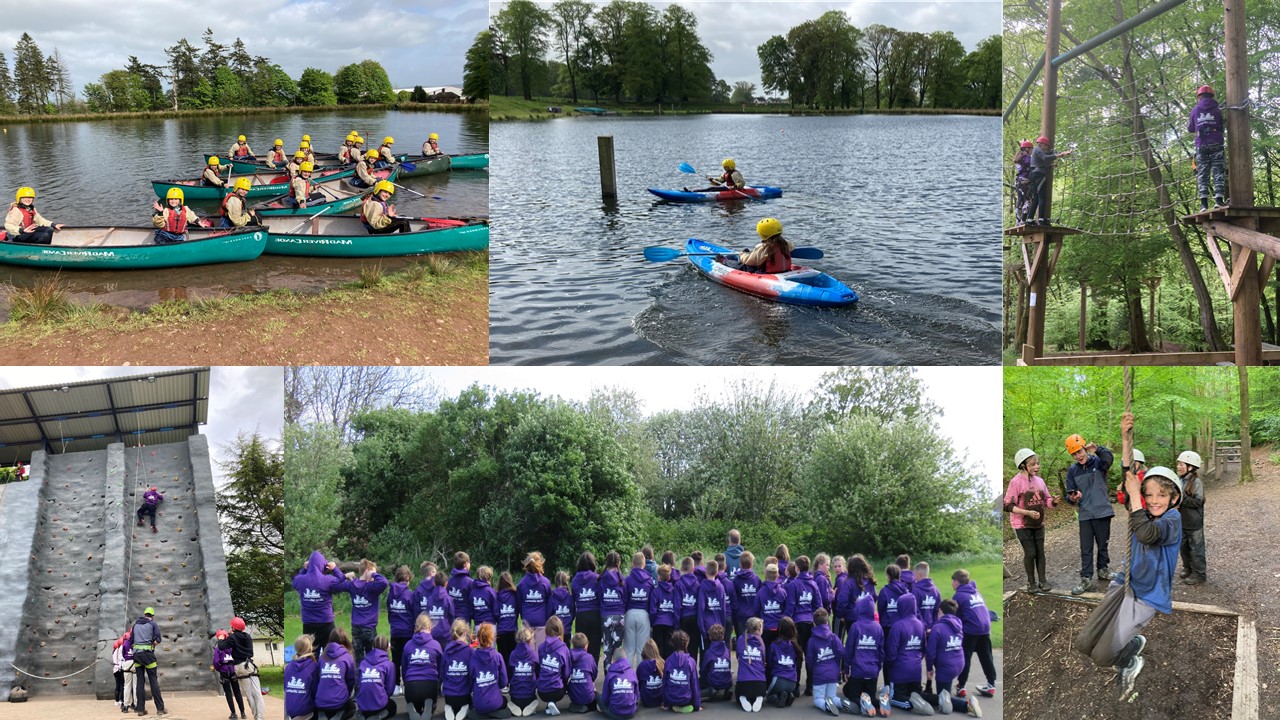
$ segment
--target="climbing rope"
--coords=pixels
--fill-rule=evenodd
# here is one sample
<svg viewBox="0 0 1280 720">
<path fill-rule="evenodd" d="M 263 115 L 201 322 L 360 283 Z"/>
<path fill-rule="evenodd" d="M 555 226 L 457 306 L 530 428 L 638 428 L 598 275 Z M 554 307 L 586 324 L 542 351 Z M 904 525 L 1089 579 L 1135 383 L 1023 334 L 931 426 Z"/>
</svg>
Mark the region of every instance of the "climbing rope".
<svg viewBox="0 0 1280 720">
<path fill-rule="evenodd" d="M 95 659 L 92 663 L 81 669 L 66 675 L 54 677 L 46 677 L 33 674 L 22 669 L 12 663 L 8 663 L 15 671 L 32 678 L 40 680 L 61 680 L 75 676 L 95 666 L 101 660 Z M 100 640 L 99 639 L 98 643 L 102 643 L 106 641 Z"/>
</svg>

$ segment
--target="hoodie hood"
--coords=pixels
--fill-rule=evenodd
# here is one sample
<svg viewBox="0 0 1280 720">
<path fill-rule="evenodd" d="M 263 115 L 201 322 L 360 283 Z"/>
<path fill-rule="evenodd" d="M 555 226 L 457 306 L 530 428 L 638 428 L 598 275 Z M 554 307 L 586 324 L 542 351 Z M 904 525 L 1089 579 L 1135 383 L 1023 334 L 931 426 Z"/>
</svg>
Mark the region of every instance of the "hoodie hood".
<svg viewBox="0 0 1280 720">
<path fill-rule="evenodd" d="M 874 620 L 876 608 L 874 599 L 869 595 L 863 595 L 856 600 L 855 605 L 855 611 L 857 620 Z"/>
<path fill-rule="evenodd" d="M 452 568 L 450 575 L 450 580 L 449 584 L 453 584 L 454 580 L 460 577 L 470 577 L 468 568 Z"/>
<path fill-rule="evenodd" d="M 373 664 L 377 664 L 386 661 L 388 661 L 389 657 L 386 651 L 376 648 L 369 651 L 366 655 L 362 663 Z"/>
<path fill-rule="evenodd" d="M 326 565 L 327 565 L 327 560 L 320 551 L 316 550 L 311 555 L 308 561 L 308 571 L 314 573 L 323 573 Z"/>
<path fill-rule="evenodd" d="M 962 635 L 962 620 L 957 615 L 944 614 L 934 624 L 945 624 L 950 627 L 954 635 Z"/>
<path fill-rule="evenodd" d="M 622 658 L 612 663 L 607 669 L 607 672 L 612 673 L 623 673 L 630 668 L 630 664 L 629 660 L 625 658 Z"/>
<path fill-rule="evenodd" d="M 725 551 L 726 558 L 737 561 L 745 550 L 744 546 L 740 544 L 728 546 Z"/>
<path fill-rule="evenodd" d="M 632 568 L 627 578 L 638 583 L 644 583 L 653 579 L 651 575 L 643 568 Z"/>
<path fill-rule="evenodd" d="M 917 612 L 917 607 L 914 595 L 909 593 L 905 593 L 897 598 L 897 619 L 914 618 Z"/>
<path fill-rule="evenodd" d="M 828 624 L 819 625 L 815 624 L 812 630 L 811 636 L 825 640 L 832 637 L 832 632 Z"/>
<path fill-rule="evenodd" d="M 345 657 L 350 657 L 350 654 L 345 647 L 337 643 L 332 642 L 326 645 L 323 654 L 326 659 L 333 660 L 339 660 Z"/>
</svg>

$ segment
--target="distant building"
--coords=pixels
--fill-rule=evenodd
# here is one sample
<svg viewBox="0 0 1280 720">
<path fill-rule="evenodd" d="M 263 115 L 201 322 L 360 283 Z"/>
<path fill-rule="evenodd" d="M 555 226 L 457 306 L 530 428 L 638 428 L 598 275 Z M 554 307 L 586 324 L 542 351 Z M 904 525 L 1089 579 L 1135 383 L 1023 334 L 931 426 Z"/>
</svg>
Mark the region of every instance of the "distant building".
<svg viewBox="0 0 1280 720">
<path fill-rule="evenodd" d="M 458 97 L 462 97 L 462 88 L 459 86 L 438 86 L 430 87 L 424 86 L 423 88 L 429 97 L 442 93 L 452 93 Z M 413 92 L 414 87 L 398 88 L 394 92 Z"/>
<path fill-rule="evenodd" d="M 254 661 L 261 666 L 285 665 L 285 661 L 282 649 L 282 638 L 268 636 L 265 631 L 260 630 L 256 625 L 246 628 L 253 638 L 254 650 Z"/>
</svg>

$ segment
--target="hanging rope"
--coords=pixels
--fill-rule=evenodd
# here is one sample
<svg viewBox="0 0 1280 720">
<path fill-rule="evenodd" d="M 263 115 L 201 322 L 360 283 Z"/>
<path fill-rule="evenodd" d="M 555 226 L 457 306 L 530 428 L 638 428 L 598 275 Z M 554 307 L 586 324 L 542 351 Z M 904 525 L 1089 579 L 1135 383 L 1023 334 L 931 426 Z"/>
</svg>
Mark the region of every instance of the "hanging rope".
<svg viewBox="0 0 1280 720">
<path fill-rule="evenodd" d="M 1124 590 L 1128 592 L 1131 582 L 1130 553 L 1132 542 L 1132 527 L 1126 515 L 1126 540 L 1124 548 L 1124 565 L 1125 581 Z M 1131 366 L 1124 366 L 1123 374 L 1124 412 L 1129 415 L 1132 411 L 1133 381 L 1132 375 L 1133 371 Z M 1128 467 L 1132 472 L 1133 454 L 1133 432 L 1131 428 L 1122 432 L 1122 467 Z M 1132 498 L 1126 497 L 1126 510 L 1128 513 L 1128 505 L 1132 503 Z"/>
</svg>

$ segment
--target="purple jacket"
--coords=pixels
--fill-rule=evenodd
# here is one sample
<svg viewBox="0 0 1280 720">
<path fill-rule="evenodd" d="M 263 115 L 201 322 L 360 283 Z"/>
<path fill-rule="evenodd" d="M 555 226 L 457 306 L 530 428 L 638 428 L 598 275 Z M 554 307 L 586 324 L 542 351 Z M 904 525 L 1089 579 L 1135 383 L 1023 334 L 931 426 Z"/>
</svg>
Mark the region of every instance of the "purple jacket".
<svg viewBox="0 0 1280 720">
<path fill-rule="evenodd" d="M 163 500 L 163 496 L 158 491 L 148 490 L 144 493 L 143 499 L 145 504 L 149 506 L 157 506 Z"/>
<path fill-rule="evenodd" d="M 864 597 L 870 597 L 872 604 L 873 616 L 877 601 L 877 594 L 875 584 L 868 578 L 864 578 L 861 586 L 851 578 L 840 584 L 837 593 L 836 614 L 847 623 L 852 624 L 856 619 L 856 603 Z"/>
<path fill-rule="evenodd" d="M 575 616 L 573 601 L 573 596 L 571 588 L 558 587 L 553 589 L 550 599 L 552 614 L 560 618 L 566 631 L 572 628 Z"/>
<path fill-rule="evenodd" d="M 698 594 L 698 624 L 701 634 L 705 637 L 712 626 L 718 624 L 725 628 L 729 627 L 727 623 L 728 613 L 723 588 L 716 579 L 703 579 L 699 587 Z"/>
<path fill-rule="evenodd" d="M 636 672 L 631 668 L 629 661 L 623 658 L 608 666 L 604 682 L 602 686 L 599 707 L 605 708 L 622 717 L 628 717 L 636 713 L 639 697 L 639 683 Z"/>
<path fill-rule="evenodd" d="M 474 651 L 468 643 L 460 640 L 451 640 L 443 649 L 441 665 L 444 675 L 440 690 L 441 694 L 447 696 L 468 696 L 471 692 L 470 662 Z"/>
<path fill-rule="evenodd" d="M 536 697 L 536 686 L 540 663 L 537 653 L 531 644 L 517 644 L 510 654 L 508 662 L 509 668 L 510 695 L 512 699 L 519 699 L 523 700 Z"/>
<path fill-rule="evenodd" d="M 359 666 L 360 676 L 356 696 L 357 707 L 363 712 L 372 713 L 381 710 L 387 706 L 389 697 L 394 693 L 396 682 L 396 667 L 385 651 L 376 648 L 369 651 Z"/>
<path fill-rule="evenodd" d="M 902 569 L 900 576 L 900 580 L 907 588 L 909 592 L 914 585 L 915 581 L 914 572 L 908 569 Z"/>
<path fill-rule="evenodd" d="M 595 687 L 595 680 L 598 670 L 597 661 L 586 649 L 572 648 L 570 652 L 570 675 L 568 689 L 568 694 L 571 703 L 581 705 L 588 705 L 595 701 L 596 694 Z"/>
<path fill-rule="evenodd" d="M 480 715 L 492 712 L 505 705 L 502 689 L 508 685 L 507 671 L 500 653 L 493 647 L 475 649 L 470 660 L 470 682 L 472 686 L 472 708 Z"/>
<path fill-rule="evenodd" d="M 343 707 L 355 691 L 357 678 L 354 660 L 345 647 L 335 643 L 328 643 L 321 656 L 318 681 L 316 682 L 315 703 L 319 709 L 333 709 Z"/>
<path fill-rule="evenodd" d="M 234 673 L 234 663 L 230 648 L 224 649 L 218 645 L 214 645 L 212 652 L 212 660 L 215 670 L 221 674 L 230 674 Z"/>
<path fill-rule="evenodd" d="M 639 683 L 641 703 L 646 707 L 657 707 L 662 703 L 664 691 L 663 673 L 658 670 L 657 659 L 646 659 L 641 661 L 636 674 Z"/>
<path fill-rule="evenodd" d="M 940 684 L 945 684 L 958 676 L 963 668 L 964 663 L 962 622 L 957 616 L 944 614 L 935 624 L 928 637 L 925 655 L 926 669 L 936 672 L 936 678 Z"/>
<path fill-rule="evenodd" d="M 419 615 L 427 612 L 427 600 L 435 591 L 434 577 L 429 578 L 424 578 L 412 592 L 412 615 L 415 619 Z"/>
<path fill-rule="evenodd" d="M 517 611 L 526 625 L 533 627 L 545 627 L 546 619 L 550 616 L 549 603 L 551 592 L 550 582 L 543 575 L 530 573 L 523 576 L 517 586 Z"/>
<path fill-rule="evenodd" d="M 701 667 L 700 682 L 701 686 L 717 690 L 723 690 L 729 688 L 733 682 L 730 651 L 725 641 L 713 641 L 705 651 L 701 659 Z"/>
<path fill-rule="evenodd" d="M 648 611 L 650 596 L 654 588 L 654 580 L 646 570 L 639 568 L 633 568 L 624 583 L 625 595 L 625 606 L 627 610 L 635 609 Z"/>
<path fill-rule="evenodd" d="M 514 633 L 517 629 L 516 594 L 513 590 L 499 590 L 496 595 L 497 611 L 497 617 L 496 632 L 500 633 L 509 632 Z"/>
<path fill-rule="evenodd" d="M 722 570 L 717 574 L 716 579 L 720 584 L 725 595 L 725 615 L 727 624 L 726 629 L 732 627 L 734 616 L 734 601 L 736 590 L 731 578 Z"/>
<path fill-rule="evenodd" d="M 412 636 L 416 617 L 413 612 L 414 604 L 414 591 L 405 583 L 390 582 L 386 603 L 391 637 L 397 638 Z"/>
<path fill-rule="evenodd" d="M 417 632 L 409 639 L 403 650 L 402 661 L 403 678 L 405 682 L 416 681 L 440 681 L 443 651 L 441 646 L 431 634 L 424 632 Z"/>
<path fill-rule="evenodd" d="M 905 584 L 898 580 L 888 584 L 880 591 L 877 603 L 877 607 L 879 614 L 879 622 L 887 631 L 897 619 L 899 614 L 898 605 L 899 596 L 911 594 Z"/>
<path fill-rule="evenodd" d="M 496 625 L 497 618 L 496 613 L 496 594 L 488 582 L 480 580 L 474 580 L 471 585 L 469 594 L 471 607 L 470 618 L 478 626 L 482 623 L 491 623 Z"/>
<path fill-rule="evenodd" d="M 937 610 L 941 597 L 931 578 L 923 578 L 915 582 L 912 588 L 912 593 L 915 597 L 918 609 L 917 614 L 928 633 L 937 619 Z"/>
<path fill-rule="evenodd" d="M 989 635 L 991 626 L 990 615 L 983 598 L 977 589 L 974 580 L 956 589 L 953 598 L 959 606 L 959 616 L 962 621 L 964 634 L 968 636 Z"/>
<path fill-rule="evenodd" d="M 386 578 L 380 574 L 374 573 L 368 581 L 357 579 L 346 581 L 342 589 L 350 595 L 352 607 L 352 627 L 374 628 L 378 625 L 379 605 L 379 597 L 387 589 L 389 584 Z"/>
<path fill-rule="evenodd" d="M 446 588 L 435 587 L 431 593 L 424 598 L 418 598 L 418 604 L 432 620 L 432 635 L 442 648 L 450 642 L 452 637 L 451 628 L 453 620 L 457 617 L 452 597 L 448 593 Z"/>
<path fill-rule="evenodd" d="M 451 600 L 455 617 L 463 619 L 469 623 L 471 619 L 471 612 L 470 593 L 473 580 L 469 574 L 469 570 L 453 568 L 447 584 L 447 590 Z"/>
<path fill-rule="evenodd" d="M 791 565 L 789 561 L 779 558 L 777 563 L 778 571 L 779 583 L 785 585 L 787 581 L 787 568 Z"/>
<path fill-rule="evenodd" d="M 813 576 L 818 592 L 817 597 L 822 607 L 830 611 L 833 606 L 834 595 L 832 586 L 828 576 L 824 573 L 818 573 Z"/>
<path fill-rule="evenodd" d="M 656 583 L 650 597 L 649 615 L 652 626 L 662 626 L 675 627 L 678 623 L 678 597 L 675 583 L 669 581 Z"/>
<path fill-rule="evenodd" d="M 738 660 L 738 682 L 749 681 L 764 681 L 766 677 L 766 651 L 761 636 L 744 634 L 738 636 L 736 643 L 736 649 Z"/>
<path fill-rule="evenodd" d="M 599 611 L 600 605 L 598 590 L 599 575 L 592 571 L 579 571 L 574 576 L 570 584 L 574 599 L 575 613 L 581 613 Z"/>
<path fill-rule="evenodd" d="M 735 624 L 754 616 L 758 616 L 758 610 L 756 604 L 756 596 L 762 582 L 753 569 L 739 569 L 733 578 L 734 596 L 732 604 Z"/>
<path fill-rule="evenodd" d="M 909 593 L 905 593 L 897 599 L 899 618 L 888 631 L 885 644 L 885 654 L 886 676 L 889 681 L 896 683 L 921 682 L 921 665 L 924 654 L 924 627 L 916 615 L 915 598 Z"/>
<path fill-rule="evenodd" d="M 754 615 L 762 618 L 765 630 L 777 630 L 781 619 L 785 613 L 787 601 L 787 589 L 778 581 L 763 581 L 757 592 L 756 601 L 756 608 Z"/>
<path fill-rule="evenodd" d="M 798 682 L 797 653 L 795 647 L 791 642 L 779 639 L 770 644 L 769 651 L 768 667 L 770 677 L 780 678 Z"/>
<path fill-rule="evenodd" d="M 569 649 L 559 637 L 549 637 L 538 649 L 539 667 L 538 671 L 537 688 L 538 692 L 549 692 L 565 688 L 570 678 L 571 666 L 571 658 Z"/>
<path fill-rule="evenodd" d="M 843 644 L 831 630 L 829 625 L 815 625 L 806 650 L 806 664 L 812 669 L 815 684 L 823 685 L 839 682 L 843 660 L 844 649 Z"/>
<path fill-rule="evenodd" d="M 1188 132 L 1195 133 L 1195 145 L 1198 149 L 1202 145 L 1220 145 L 1224 143 L 1223 128 L 1223 121 L 1219 105 L 1213 97 L 1201 97 L 1191 112 L 1187 128 Z"/>
<path fill-rule="evenodd" d="M 858 599 L 856 603 L 856 621 L 850 621 L 844 662 L 850 677 L 862 679 L 874 678 L 879 675 L 884 661 L 884 630 L 875 619 L 874 601 L 869 594 Z"/>
<path fill-rule="evenodd" d="M 319 624 L 334 622 L 334 613 L 332 601 L 332 594 L 339 591 L 346 581 L 342 572 L 335 567 L 330 573 L 326 574 L 324 568 L 328 562 L 319 551 L 313 551 L 306 568 L 293 577 L 292 586 L 299 593 L 301 606 L 301 619 L 304 624 Z"/>
<path fill-rule="evenodd" d="M 606 570 L 600 577 L 598 588 L 602 618 L 625 614 L 625 589 L 623 580 L 618 570 Z"/>
<path fill-rule="evenodd" d="M 311 655 L 297 657 L 286 666 L 284 674 L 285 696 L 285 715 L 291 717 L 303 715 L 314 712 L 316 685 L 319 673 L 319 667 Z"/>
<path fill-rule="evenodd" d="M 797 623 L 811 623 L 813 618 L 813 611 L 821 606 L 819 600 L 819 589 L 811 573 L 805 572 L 800 574 L 792 581 L 786 585 L 787 601 L 785 614 L 790 617 Z"/>
<path fill-rule="evenodd" d="M 693 658 L 687 653 L 676 651 L 666 660 L 663 688 L 663 704 L 669 707 L 692 706 L 696 709 L 701 707 L 701 693 L 697 665 Z"/>
<path fill-rule="evenodd" d="M 700 580 L 695 573 L 686 573 L 674 582 L 679 600 L 679 614 L 680 618 L 695 616 L 698 612 L 698 596 Z"/>
</svg>

